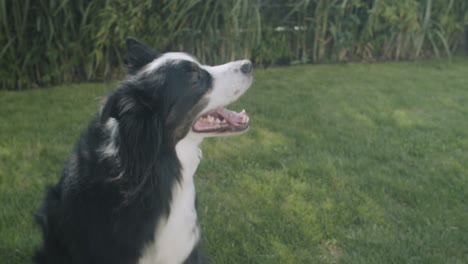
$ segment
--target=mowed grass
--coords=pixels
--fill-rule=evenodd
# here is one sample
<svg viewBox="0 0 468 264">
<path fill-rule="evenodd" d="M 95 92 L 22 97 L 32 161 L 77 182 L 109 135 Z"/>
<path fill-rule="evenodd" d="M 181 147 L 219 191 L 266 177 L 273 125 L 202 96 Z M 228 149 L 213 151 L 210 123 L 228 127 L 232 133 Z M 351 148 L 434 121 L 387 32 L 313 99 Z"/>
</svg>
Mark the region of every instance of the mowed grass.
<svg viewBox="0 0 468 264">
<path fill-rule="evenodd" d="M 196 176 L 202 232 L 202 248 L 214 263 L 468 263 L 468 59 L 457 59 L 452 62 L 440 61 L 404 63 L 303 66 L 256 70 L 254 84 L 247 94 L 230 108 L 238 110 L 245 108 L 251 117 L 251 129 L 243 136 L 207 139 L 202 143 L 203 159 Z M 0 92 L 0 263 L 29 263 L 33 250 L 39 244 L 39 233 L 32 220 L 32 215 L 41 201 L 45 186 L 57 181 L 64 163 L 78 137 L 98 108 L 98 98 L 112 88 L 113 84 L 79 84 L 18 93 Z"/>
</svg>

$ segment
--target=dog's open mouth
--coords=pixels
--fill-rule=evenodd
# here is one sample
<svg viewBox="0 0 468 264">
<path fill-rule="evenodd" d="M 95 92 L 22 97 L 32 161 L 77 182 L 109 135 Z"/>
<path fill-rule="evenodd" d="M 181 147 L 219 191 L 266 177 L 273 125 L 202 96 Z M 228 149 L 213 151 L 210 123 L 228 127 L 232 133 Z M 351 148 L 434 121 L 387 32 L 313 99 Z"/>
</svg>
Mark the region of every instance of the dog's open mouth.
<svg viewBox="0 0 468 264">
<path fill-rule="evenodd" d="M 194 123 L 193 128 L 194 131 L 200 133 L 214 132 L 218 133 L 233 132 L 241 132 L 247 129 L 249 125 L 249 118 L 244 109 L 240 113 L 223 108 L 219 108 L 203 115 Z"/>
</svg>

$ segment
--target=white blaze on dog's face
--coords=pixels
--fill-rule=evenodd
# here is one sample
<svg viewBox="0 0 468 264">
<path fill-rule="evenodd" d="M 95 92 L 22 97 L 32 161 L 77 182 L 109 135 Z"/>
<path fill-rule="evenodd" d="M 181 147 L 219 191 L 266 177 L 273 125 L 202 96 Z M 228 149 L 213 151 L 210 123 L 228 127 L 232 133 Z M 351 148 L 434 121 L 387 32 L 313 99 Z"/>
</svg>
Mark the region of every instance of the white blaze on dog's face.
<svg viewBox="0 0 468 264">
<path fill-rule="evenodd" d="M 252 82 L 252 65 L 250 61 L 246 60 L 236 61 L 217 66 L 202 66 L 202 68 L 208 71 L 211 75 L 213 79 L 213 91 L 208 95 L 209 101 L 206 109 L 213 110 L 225 106 L 237 100 L 250 86 Z"/>
</svg>

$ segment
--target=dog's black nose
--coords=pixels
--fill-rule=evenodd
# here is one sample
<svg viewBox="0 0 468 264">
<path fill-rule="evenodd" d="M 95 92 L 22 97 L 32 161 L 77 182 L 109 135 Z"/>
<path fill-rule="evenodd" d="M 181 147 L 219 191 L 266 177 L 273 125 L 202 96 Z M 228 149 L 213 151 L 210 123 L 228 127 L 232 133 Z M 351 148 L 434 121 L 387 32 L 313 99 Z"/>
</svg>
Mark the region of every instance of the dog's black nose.
<svg viewBox="0 0 468 264">
<path fill-rule="evenodd" d="M 248 74 L 252 72 L 253 66 L 251 61 L 247 60 L 245 61 L 244 61 L 240 68 L 243 73 Z"/>
</svg>

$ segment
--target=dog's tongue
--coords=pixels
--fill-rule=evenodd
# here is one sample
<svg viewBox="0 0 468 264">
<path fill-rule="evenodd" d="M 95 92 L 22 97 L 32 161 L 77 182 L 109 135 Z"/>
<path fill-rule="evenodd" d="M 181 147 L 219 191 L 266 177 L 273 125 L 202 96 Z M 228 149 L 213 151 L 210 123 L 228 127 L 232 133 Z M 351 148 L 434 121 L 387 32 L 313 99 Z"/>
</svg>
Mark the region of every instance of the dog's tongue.
<svg viewBox="0 0 468 264">
<path fill-rule="evenodd" d="M 221 107 L 213 111 L 207 113 L 198 119 L 193 125 L 193 129 L 198 132 L 211 132 L 215 131 L 220 132 L 233 132 L 245 130 L 248 126 L 249 118 L 244 109 L 239 113 L 232 111 L 226 109 Z"/>
<path fill-rule="evenodd" d="M 236 126 L 240 126 L 244 124 L 248 123 L 249 119 L 248 115 L 246 114 L 245 110 L 243 110 L 239 113 L 238 113 L 224 108 L 220 108 L 215 111 L 219 114 L 230 124 Z"/>
</svg>

